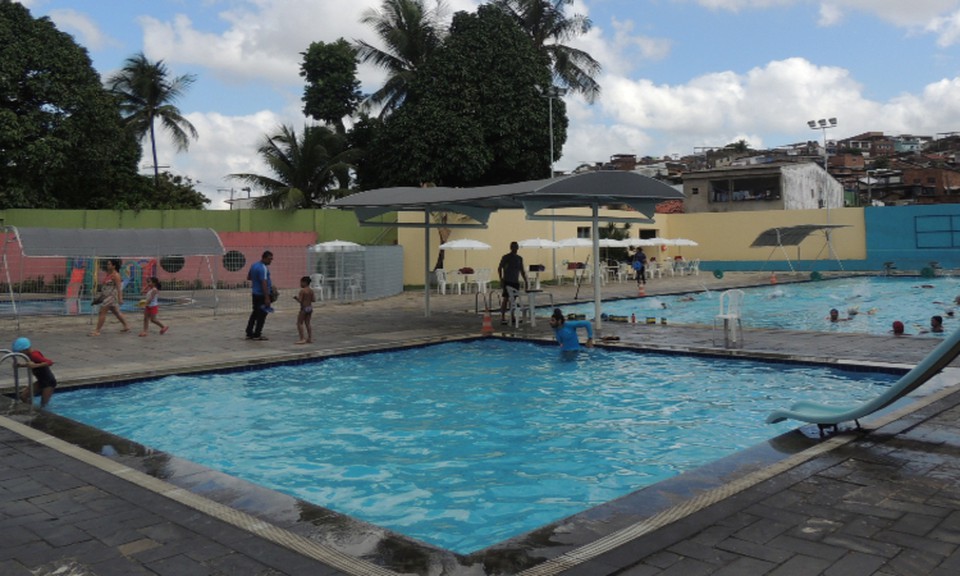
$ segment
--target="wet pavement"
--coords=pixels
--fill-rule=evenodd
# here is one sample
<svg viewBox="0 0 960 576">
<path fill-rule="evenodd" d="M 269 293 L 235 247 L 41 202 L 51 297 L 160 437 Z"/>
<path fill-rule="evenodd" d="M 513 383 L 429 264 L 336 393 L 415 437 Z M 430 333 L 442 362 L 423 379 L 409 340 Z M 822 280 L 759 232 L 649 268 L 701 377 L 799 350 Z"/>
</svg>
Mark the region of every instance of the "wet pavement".
<svg viewBox="0 0 960 576">
<path fill-rule="evenodd" d="M 737 457 L 641 491 L 575 518 L 466 557 L 416 543 L 385 531 L 35 410 L 7 406 L 0 422 L 0 574 L 106 575 L 111 574 L 597 574 L 759 574 L 957 574 L 960 569 L 960 395 L 956 394 L 957 372 L 951 368 L 936 384 L 920 389 L 924 397 L 866 424 L 864 431 L 847 431 L 822 439 L 809 427 Z M 371 302 L 319 305 L 314 316 L 315 344 L 296 346 L 295 310 L 281 308 L 267 319 L 265 342 L 244 340 L 245 314 L 215 314 L 210 310 L 161 310 L 170 332 L 138 339 L 139 318 L 131 318 L 132 333 L 122 333 L 111 318 L 100 337 L 88 337 L 90 318 L 24 318 L 20 331 L 53 360 L 62 387 L 201 370 L 223 369 L 481 335 L 474 295 L 431 295 L 432 316 L 425 318 L 422 291 Z M 605 323 L 602 335 L 620 337 L 611 346 L 909 367 L 938 344 L 934 339 L 746 329 L 743 349 L 725 350 L 707 317 L 702 326 Z M 768 274 L 727 274 L 722 280 L 706 276 L 656 279 L 646 287 L 649 294 L 766 283 Z M 514 329 L 500 325 L 494 314 L 494 333 L 507 337 L 550 338 L 546 319 Z M 605 297 L 636 295 L 634 284 L 605 285 Z M 574 301 L 573 287 L 549 288 L 558 303 Z M 17 336 L 13 321 L 1 320 L 3 344 Z M 10 369 L 0 366 L 0 386 L 10 386 Z"/>
</svg>

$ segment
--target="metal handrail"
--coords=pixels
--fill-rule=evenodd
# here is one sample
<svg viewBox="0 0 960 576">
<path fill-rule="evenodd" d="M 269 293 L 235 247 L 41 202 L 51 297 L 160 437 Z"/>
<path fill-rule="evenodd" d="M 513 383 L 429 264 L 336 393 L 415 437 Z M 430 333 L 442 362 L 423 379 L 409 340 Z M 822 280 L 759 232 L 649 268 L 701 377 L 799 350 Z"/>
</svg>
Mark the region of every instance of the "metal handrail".
<svg viewBox="0 0 960 576">
<path fill-rule="evenodd" d="M 21 358 L 27 362 L 31 361 L 29 357 L 21 352 L 16 352 L 6 349 L 0 349 L 0 365 L 9 358 L 17 359 Z M 21 402 L 20 396 L 19 373 L 18 369 L 27 367 L 14 361 L 13 367 L 14 381 L 14 388 L 15 402 Z M 27 388 L 32 399 L 33 379 L 33 372 L 28 369 Z"/>
</svg>

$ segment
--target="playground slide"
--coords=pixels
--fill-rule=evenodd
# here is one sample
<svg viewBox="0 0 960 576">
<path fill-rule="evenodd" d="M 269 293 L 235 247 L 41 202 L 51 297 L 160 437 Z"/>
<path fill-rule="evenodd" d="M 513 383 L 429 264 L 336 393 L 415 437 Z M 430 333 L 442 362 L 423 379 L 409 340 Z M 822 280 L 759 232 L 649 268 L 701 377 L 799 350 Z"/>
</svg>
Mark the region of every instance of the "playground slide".
<svg viewBox="0 0 960 576">
<path fill-rule="evenodd" d="M 870 401 L 854 406 L 832 406 L 802 401 L 795 404 L 788 410 L 776 410 L 767 417 L 766 423 L 775 423 L 790 419 L 821 425 L 835 425 L 841 422 L 857 420 L 884 408 L 923 385 L 936 375 L 960 354 L 960 329 L 958 329 L 935 348 L 915 367 L 902 377 L 882 395 Z"/>
<path fill-rule="evenodd" d="M 76 268 L 72 270 L 70 279 L 67 288 L 65 297 L 66 313 L 72 315 L 76 315 L 80 313 L 80 301 L 83 285 L 85 270 L 80 268 Z"/>
</svg>

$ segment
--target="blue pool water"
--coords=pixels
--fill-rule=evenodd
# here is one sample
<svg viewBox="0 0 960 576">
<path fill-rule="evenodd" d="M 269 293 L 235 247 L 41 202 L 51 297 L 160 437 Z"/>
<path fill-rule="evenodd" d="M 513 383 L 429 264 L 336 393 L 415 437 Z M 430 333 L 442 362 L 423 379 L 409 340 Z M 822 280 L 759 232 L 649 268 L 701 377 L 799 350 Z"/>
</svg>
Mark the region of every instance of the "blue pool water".
<svg viewBox="0 0 960 576">
<path fill-rule="evenodd" d="M 21 315 L 62 315 L 69 314 L 66 301 L 62 299 L 40 299 L 38 300 L 23 300 L 17 302 L 17 312 Z M 129 296 L 125 296 L 125 300 L 121 308 L 124 313 L 138 312 L 142 313 L 143 308 L 138 306 L 139 299 Z M 0 316 L 14 314 L 13 305 L 9 301 L 0 303 Z M 81 300 L 79 314 L 89 314 L 93 312 L 89 299 Z M 159 302 L 161 306 L 177 305 L 180 301 L 173 299 L 166 299 L 160 298 Z"/>
<path fill-rule="evenodd" d="M 110 388 L 86 389 L 58 393 L 51 407 L 55 412 L 152 447 L 460 553 L 475 551 L 715 460 L 789 430 L 794 424 L 765 425 L 765 414 L 799 399 L 852 403 L 877 395 L 897 377 L 889 374 L 854 372 L 816 366 L 597 349 L 582 352 L 575 361 L 561 361 L 556 348 L 525 342 L 489 339 L 354 356 L 240 372 L 170 377 Z"/>
<path fill-rule="evenodd" d="M 744 325 L 748 327 L 817 331 L 883 334 L 890 332 L 893 321 L 900 320 L 905 324 L 908 333 L 918 334 L 921 329 L 929 328 L 930 316 L 943 315 L 946 332 L 950 332 L 960 326 L 960 309 L 954 319 L 947 315 L 954 307 L 953 301 L 960 293 L 960 280 L 952 277 L 925 278 L 885 277 L 857 277 L 813 282 L 769 285 L 744 289 L 746 293 L 742 314 Z M 602 313 L 618 316 L 636 315 L 638 322 L 644 322 L 647 317 L 666 318 L 669 324 L 711 324 L 719 309 L 719 292 L 705 289 L 699 292 L 602 302 Z M 591 319 L 594 314 L 593 302 L 562 306 L 564 313 L 584 313 Z M 836 308 L 845 319 L 851 309 L 857 312 L 849 321 L 830 323 L 827 318 L 830 308 Z M 544 308 L 540 315 L 550 315 Z"/>
</svg>

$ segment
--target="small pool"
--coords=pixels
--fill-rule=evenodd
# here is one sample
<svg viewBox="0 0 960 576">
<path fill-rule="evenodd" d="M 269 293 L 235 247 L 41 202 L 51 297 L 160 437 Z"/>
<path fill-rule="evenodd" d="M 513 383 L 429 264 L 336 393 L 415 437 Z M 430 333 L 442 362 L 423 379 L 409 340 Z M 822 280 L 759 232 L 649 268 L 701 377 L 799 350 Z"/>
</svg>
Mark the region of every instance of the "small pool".
<svg viewBox="0 0 960 576">
<path fill-rule="evenodd" d="M 94 311 L 89 299 L 79 301 L 79 312 L 73 310 L 68 307 L 66 300 L 53 298 L 49 299 L 17 300 L 16 305 L 17 312 L 21 315 L 78 315 L 89 314 Z M 138 305 L 139 299 L 126 296 L 121 309 L 124 313 L 142 312 L 143 308 Z M 14 315 L 14 308 L 10 301 L 0 302 L 0 316 L 9 315 Z M 159 306 L 170 306 L 184 303 L 183 299 L 159 298 Z"/>
<path fill-rule="evenodd" d="M 530 342 L 489 339 L 343 357 L 237 372 L 168 377 L 131 384 L 60 392 L 50 407 L 54 412 L 175 455 L 464 555 L 482 549 L 762 442 L 794 427 L 792 423 L 765 425 L 766 413 L 801 399 L 830 402 L 858 402 L 874 396 L 896 379 L 894 374 L 846 371 L 831 367 L 601 349 L 586 350 L 574 361 L 562 361 L 555 347 Z"/>
<path fill-rule="evenodd" d="M 813 282 L 769 285 L 744 289 L 746 293 L 743 309 L 743 322 L 746 327 L 876 334 L 888 334 L 894 320 L 902 320 L 908 333 L 916 334 L 929 327 L 931 315 L 942 315 L 947 334 L 960 326 L 960 309 L 955 317 L 948 316 L 954 311 L 954 300 L 960 293 L 960 279 L 949 277 L 928 278 L 892 277 L 854 277 Z M 665 317 L 668 324 L 712 324 L 719 307 L 719 293 L 705 288 L 701 292 L 606 301 L 602 302 L 602 313 L 616 316 L 636 316 L 638 324 L 648 317 L 655 318 L 658 323 Z M 595 309 L 591 302 L 562 306 L 564 313 L 583 313 L 592 319 Z M 832 323 L 827 320 L 830 308 L 837 308 L 842 319 L 851 316 L 850 320 Z M 925 335 L 940 337 L 942 333 Z M 549 315 L 545 308 L 540 314 Z M 656 278 L 649 283 L 656 285 Z"/>
</svg>

